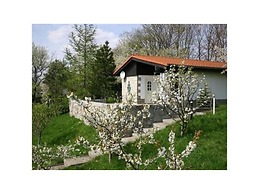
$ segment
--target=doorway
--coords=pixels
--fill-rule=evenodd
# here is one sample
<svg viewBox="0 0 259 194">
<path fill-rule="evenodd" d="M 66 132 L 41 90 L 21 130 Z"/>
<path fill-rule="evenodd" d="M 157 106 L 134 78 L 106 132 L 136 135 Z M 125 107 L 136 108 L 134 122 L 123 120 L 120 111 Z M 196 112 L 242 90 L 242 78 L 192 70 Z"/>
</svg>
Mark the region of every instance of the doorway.
<svg viewBox="0 0 259 194">
<path fill-rule="evenodd" d="M 152 95 L 152 94 L 154 90 L 153 80 L 151 79 L 146 79 L 145 92 L 145 103 L 151 103 Z"/>
</svg>

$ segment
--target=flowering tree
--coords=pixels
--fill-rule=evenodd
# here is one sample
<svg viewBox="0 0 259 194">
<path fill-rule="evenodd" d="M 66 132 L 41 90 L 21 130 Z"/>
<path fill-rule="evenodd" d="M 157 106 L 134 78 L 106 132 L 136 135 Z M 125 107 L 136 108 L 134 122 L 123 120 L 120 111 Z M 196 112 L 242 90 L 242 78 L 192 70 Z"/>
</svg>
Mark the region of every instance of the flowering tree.
<svg viewBox="0 0 259 194">
<path fill-rule="evenodd" d="M 104 153 L 114 154 L 118 156 L 118 158 L 125 161 L 128 169 L 145 169 L 160 158 L 164 159 L 165 165 L 159 166 L 158 169 L 182 169 L 184 164 L 183 159 L 189 155 L 196 147 L 196 142 L 200 133 L 196 133 L 193 139 L 180 154 L 176 154 L 174 147 L 175 134 L 172 129 L 169 135 L 169 148 L 162 147 L 160 143 L 154 138 L 155 129 L 148 131 L 144 130 L 143 125 L 146 119 L 148 119 L 150 115 L 149 109 L 149 105 L 144 105 L 143 109 L 137 111 L 134 107 L 132 98 L 127 102 L 119 104 L 110 105 L 106 108 L 94 106 L 88 98 L 84 101 L 80 100 L 73 95 L 69 96 L 70 100 L 75 100 L 84 108 L 84 117 L 93 127 L 97 129 L 100 139 L 99 143 L 90 146 L 93 151 L 98 151 Z M 124 138 L 128 132 L 131 132 L 139 138 L 136 144 L 136 152 L 128 151 L 125 147 L 125 143 Z M 147 158 L 143 158 L 143 146 L 147 144 L 154 144 L 157 148 L 157 153 Z"/>
<path fill-rule="evenodd" d="M 194 136 L 192 141 L 190 141 L 186 147 L 180 154 L 176 154 L 175 151 L 174 140 L 175 142 L 175 134 L 172 129 L 169 134 L 168 140 L 169 142 L 169 148 L 167 149 L 164 147 L 160 147 L 158 150 L 158 157 L 160 157 L 164 158 L 164 160 L 165 164 L 160 164 L 162 165 L 158 166 L 158 169 L 173 169 L 180 170 L 183 168 L 184 164 L 183 158 L 187 158 L 194 149 L 196 148 L 197 144 L 197 140 L 198 140 L 201 133 L 201 131 L 197 131 Z"/>
<path fill-rule="evenodd" d="M 74 143 L 70 143 L 70 142 L 66 145 L 61 145 L 50 147 L 49 147 L 45 145 L 33 145 L 32 148 L 32 169 L 38 170 L 42 169 L 47 170 L 51 168 L 51 166 L 55 164 L 55 161 L 62 159 L 71 157 L 83 154 L 84 152 L 84 155 L 87 149 L 88 149 L 89 143 L 85 138 L 80 136 L 76 139 Z"/>
<path fill-rule="evenodd" d="M 187 126 L 191 116 L 195 111 L 209 103 L 211 99 L 211 97 L 207 83 L 205 81 L 205 76 L 202 78 L 192 72 L 191 69 L 184 66 L 171 66 L 170 69 L 165 71 L 164 76 L 160 76 L 155 77 L 155 81 L 159 89 L 159 90 L 154 92 L 153 98 L 153 102 L 158 104 L 162 106 L 163 110 L 167 112 L 173 119 L 174 114 L 180 118 L 181 132 L 182 137 L 187 131 Z"/>
</svg>

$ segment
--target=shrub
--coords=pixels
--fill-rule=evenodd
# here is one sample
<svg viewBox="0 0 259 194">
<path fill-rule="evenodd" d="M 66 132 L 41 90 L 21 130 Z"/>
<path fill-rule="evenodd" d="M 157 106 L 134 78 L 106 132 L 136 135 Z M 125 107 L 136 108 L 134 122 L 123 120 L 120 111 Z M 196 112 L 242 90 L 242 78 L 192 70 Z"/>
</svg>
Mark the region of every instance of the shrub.
<svg viewBox="0 0 259 194">
<path fill-rule="evenodd" d="M 42 104 L 33 104 L 32 111 L 32 128 L 33 132 L 38 138 L 38 145 L 40 145 L 41 141 L 42 134 L 46 125 L 49 121 L 50 119 L 56 115 L 56 113 L 52 108 L 47 106 L 48 105 Z"/>
<path fill-rule="evenodd" d="M 69 100 L 65 97 L 62 97 L 55 99 L 51 102 L 50 106 L 58 115 L 66 113 L 70 112 L 69 111 Z"/>
<path fill-rule="evenodd" d="M 106 101 L 108 103 L 113 103 L 117 102 L 117 99 L 112 97 L 108 97 Z"/>
</svg>

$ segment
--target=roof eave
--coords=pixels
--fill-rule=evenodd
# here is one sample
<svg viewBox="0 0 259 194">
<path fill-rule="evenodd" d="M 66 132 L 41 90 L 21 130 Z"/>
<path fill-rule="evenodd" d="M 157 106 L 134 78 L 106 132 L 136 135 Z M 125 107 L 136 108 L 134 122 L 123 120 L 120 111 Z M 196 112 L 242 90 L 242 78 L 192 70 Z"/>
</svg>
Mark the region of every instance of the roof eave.
<svg viewBox="0 0 259 194">
<path fill-rule="evenodd" d="M 120 66 L 114 71 L 113 75 L 115 76 L 119 76 L 119 74 L 130 62 L 134 60 L 134 61 L 144 63 L 148 65 L 155 66 L 160 66 L 161 68 L 165 68 L 169 65 L 168 64 L 164 65 L 166 64 L 161 64 L 153 62 L 149 62 L 147 61 L 134 58 L 134 56 L 133 56 L 129 58 L 124 64 Z"/>
</svg>

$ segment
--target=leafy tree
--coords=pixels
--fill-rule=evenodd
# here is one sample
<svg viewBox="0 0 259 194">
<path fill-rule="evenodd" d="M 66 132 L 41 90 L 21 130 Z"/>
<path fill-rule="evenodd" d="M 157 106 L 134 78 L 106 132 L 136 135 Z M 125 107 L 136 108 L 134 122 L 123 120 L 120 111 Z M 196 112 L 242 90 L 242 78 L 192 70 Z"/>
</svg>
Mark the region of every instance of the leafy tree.
<svg viewBox="0 0 259 194">
<path fill-rule="evenodd" d="M 48 104 L 54 105 L 59 112 L 62 113 L 68 112 L 68 101 L 65 95 L 68 87 L 68 79 L 70 74 L 69 70 L 64 61 L 62 61 L 56 60 L 51 63 L 50 64 L 48 71 L 45 76 L 44 83 L 48 85 L 48 93 L 46 101 L 48 102 Z"/>
<path fill-rule="evenodd" d="M 40 102 L 40 85 L 44 78 L 44 75 L 49 66 L 49 61 L 50 63 L 48 52 L 46 48 L 40 46 L 36 46 L 33 42 L 32 44 L 32 102 Z"/>
<path fill-rule="evenodd" d="M 117 61 L 117 56 L 120 60 L 122 54 L 122 55 L 126 54 L 126 57 L 133 53 L 148 55 L 169 56 L 179 57 L 190 58 L 193 49 L 191 48 L 193 41 L 193 29 L 192 25 L 166 24 L 142 24 L 141 28 L 133 30 L 132 32 L 128 32 L 124 33 L 122 39 L 119 44 L 115 49 L 116 63 Z M 118 61 L 120 64 L 123 60 Z"/>
<path fill-rule="evenodd" d="M 44 83 L 48 85 L 49 89 L 49 92 L 52 98 L 54 99 L 64 95 L 63 92 L 67 87 L 67 84 L 66 84 L 69 74 L 68 76 L 69 72 L 68 69 L 64 63 L 58 60 L 56 60 L 51 63 L 50 64 L 48 72 L 46 73 Z"/>
<path fill-rule="evenodd" d="M 66 48 L 65 52 L 66 56 L 66 58 L 70 64 L 71 70 L 76 78 L 77 79 L 73 82 L 74 86 L 74 90 L 73 92 L 79 96 L 84 97 L 89 95 L 88 87 L 89 85 L 89 76 L 91 67 L 94 63 L 94 56 L 96 48 L 97 47 L 95 41 L 94 41 L 96 29 L 93 25 L 84 24 L 82 25 L 75 25 L 73 26 L 74 30 L 69 36 L 69 44 L 71 48 L 71 49 Z"/>
<path fill-rule="evenodd" d="M 56 115 L 56 113 L 53 109 L 49 107 L 44 104 L 34 104 L 32 108 L 32 125 L 33 135 L 36 135 L 38 139 L 38 143 L 36 144 L 40 145 L 41 143 L 42 134 L 46 125 L 52 117 Z"/>
<path fill-rule="evenodd" d="M 125 59 L 133 53 L 145 55 L 168 56 L 183 58 L 187 58 L 203 60 L 207 60 L 218 61 L 217 55 L 215 54 L 214 47 L 217 46 L 221 48 L 227 48 L 227 25 L 223 24 L 208 24 L 204 25 L 200 24 L 142 24 L 141 27 L 130 32 L 126 32 L 122 35 L 122 39 L 114 50 L 114 53 L 116 64 L 117 65 L 121 64 Z"/>
<path fill-rule="evenodd" d="M 113 96 L 115 92 L 114 93 L 114 88 L 116 79 L 113 75 L 113 72 L 116 66 L 115 65 L 114 59 L 113 57 L 113 53 L 110 47 L 109 48 L 109 43 L 107 40 L 97 51 L 96 56 L 95 65 L 93 65 L 91 69 L 90 84 L 90 93 L 91 93 L 93 97 L 100 98 L 105 98 Z"/>
</svg>

